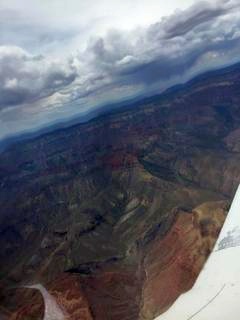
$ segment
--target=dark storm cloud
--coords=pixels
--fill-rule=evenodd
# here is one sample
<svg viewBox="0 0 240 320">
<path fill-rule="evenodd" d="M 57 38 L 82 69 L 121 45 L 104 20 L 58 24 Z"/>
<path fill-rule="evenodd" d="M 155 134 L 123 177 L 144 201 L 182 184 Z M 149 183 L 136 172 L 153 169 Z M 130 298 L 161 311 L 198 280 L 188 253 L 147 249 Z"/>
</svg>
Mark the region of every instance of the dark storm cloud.
<svg viewBox="0 0 240 320">
<path fill-rule="evenodd" d="M 219 0 L 217 1 L 199 1 L 187 10 L 177 12 L 146 28 L 141 28 L 131 31 L 110 30 L 105 36 L 89 40 L 85 50 L 72 54 L 67 58 L 57 60 L 46 54 L 40 55 L 33 55 L 17 46 L 0 46 L 0 109 L 13 110 L 4 114 L 4 119 L 14 120 L 16 108 L 24 118 L 24 127 L 27 118 L 31 125 L 33 114 L 36 123 L 40 118 L 43 124 L 47 117 L 57 122 L 58 117 L 62 117 L 79 112 L 83 107 L 85 111 L 98 105 L 116 100 L 120 101 L 127 97 L 147 94 L 155 91 L 159 92 L 180 81 L 185 81 L 197 73 L 234 62 L 239 59 L 240 41 L 240 0 Z M 49 39 L 60 39 L 65 37 L 62 30 L 55 34 L 49 33 Z M 39 32 L 32 31 L 38 40 L 44 35 L 46 30 Z M 26 31 L 26 24 L 16 21 L 15 25 L 22 25 Z"/>
<path fill-rule="evenodd" d="M 209 37 L 204 37 L 196 43 L 186 44 L 185 50 L 181 53 L 178 50 L 174 52 L 170 50 L 169 54 L 164 53 L 155 56 L 150 61 L 142 62 L 119 71 L 118 75 L 122 77 L 126 77 L 129 81 L 140 82 L 147 84 L 151 84 L 157 81 L 167 79 L 187 73 L 188 70 L 192 68 L 198 63 L 199 59 L 207 53 L 215 54 L 215 57 L 224 55 L 231 50 L 239 47 L 239 37 L 235 38 L 232 38 L 232 31 L 228 34 L 225 34 L 221 40 L 215 41 L 209 41 Z M 181 41 L 178 45 L 181 47 Z M 216 39 L 217 35 L 215 35 Z"/>
<path fill-rule="evenodd" d="M 72 83 L 76 77 L 76 73 L 74 67 L 67 63 L 53 61 L 49 61 L 42 56 L 32 56 L 23 50 L 17 47 L 3 46 L 0 49 L 0 108 L 2 108 L 29 102 L 45 97 L 49 96 Z"/>
<path fill-rule="evenodd" d="M 93 68 L 93 72 L 111 80 L 114 85 L 128 84 L 132 86 L 139 83 L 143 85 L 150 85 L 177 77 L 186 75 L 188 71 L 196 67 L 204 69 L 205 65 L 212 60 L 214 65 L 229 62 L 230 57 L 234 50 L 239 48 L 240 26 L 239 16 L 235 10 L 240 8 L 238 1 L 219 1 L 215 4 L 203 1 L 198 3 L 187 10 L 172 15 L 155 24 L 144 30 L 130 34 L 123 34 L 117 31 L 113 31 L 104 38 L 99 38 L 88 47 L 86 54 L 89 59 L 89 65 Z"/>
<path fill-rule="evenodd" d="M 223 16 L 228 13 L 237 5 L 228 1 L 219 1 L 214 5 L 208 2 L 204 1 L 200 1 L 200 2 L 193 6 L 188 10 L 181 13 L 177 13 L 170 18 L 172 19 L 166 19 L 164 24 L 164 28 L 166 33 L 166 38 L 171 38 L 183 35 L 193 30 L 199 26 L 212 20 L 220 16 Z"/>
<path fill-rule="evenodd" d="M 221 9 L 209 10 L 205 9 L 193 14 L 193 16 L 188 19 L 184 19 L 183 21 L 180 21 L 174 25 L 168 28 L 167 32 L 166 37 L 171 38 L 178 36 L 184 35 L 198 26 L 209 21 L 214 18 L 217 17 L 223 13 L 225 12 Z"/>
</svg>

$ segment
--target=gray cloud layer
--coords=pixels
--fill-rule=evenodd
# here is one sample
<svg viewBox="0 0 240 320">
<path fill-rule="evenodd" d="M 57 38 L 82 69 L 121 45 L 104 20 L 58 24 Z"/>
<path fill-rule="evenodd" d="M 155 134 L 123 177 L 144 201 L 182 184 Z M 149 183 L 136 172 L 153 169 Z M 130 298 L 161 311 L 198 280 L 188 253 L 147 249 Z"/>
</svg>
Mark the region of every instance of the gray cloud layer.
<svg viewBox="0 0 240 320">
<path fill-rule="evenodd" d="M 25 120 L 19 124 L 19 130 L 38 125 L 43 125 L 46 121 L 44 114 L 52 121 L 77 113 L 102 103 L 114 100 L 120 100 L 126 97 L 158 92 L 179 81 L 183 81 L 204 70 L 237 61 L 240 47 L 240 4 L 238 0 L 219 0 L 214 2 L 204 1 L 199 1 L 187 10 L 177 12 L 146 28 L 125 32 L 114 30 L 109 31 L 106 36 L 89 40 L 86 49 L 61 60 L 45 55 L 33 55 L 16 46 L 0 46 L 0 108 L 4 114 L 0 115 L 4 121 L 17 122 L 21 117 Z M 5 128 L 5 134 L 13 128 Z M 54 37 L 61 38 L 62 32 Z M 16 120 L 16 109 L 18 116 Z"/>
<path fill-rule="evenodd" d="M 159 88 L 164 87 L 164 83 L 170 79 L 178 78 L 187 74 L 195 68 L 200 69 L 209 64 L 225 63 L 234 54 L 235 50 L 239 48 L 239 31 L 240 27 L 239 14 L 235 13 L 240 4 L 235 1 L 219 1 L 216 3 L 200 2 L 183 12 L 177 13 L 153 25 L 146 29 L 124 34 L 122 32 L 114 31 L 110 32 L 105 38 L 96 39 L 86 50 L 84 59 L 87 63 L 88 68 L 94 76 L 87 79 L 85 83 L 90 91 L 98 89 L 98 86 L 109 84 L 114 87 L 123 85 L 132 87 L 139 84 L 143 90 L 155 85 L 159 84 Z M 79 99 L 86 94 L 85 87 L 78 87 Z"/>
<path fill-rule="evenodd" d="M 23 50 L 17 47 L 12 47 L 0 46 L 0 108 L 18 105 L 21 105 L 22 103 L 31 102 L 35 100 L 50 96 L 54 93 L 71 84 L 77 76 L 75 68 L 69 63 L 49 61 L 42 56 L 32 56 Z"/>
</svg>

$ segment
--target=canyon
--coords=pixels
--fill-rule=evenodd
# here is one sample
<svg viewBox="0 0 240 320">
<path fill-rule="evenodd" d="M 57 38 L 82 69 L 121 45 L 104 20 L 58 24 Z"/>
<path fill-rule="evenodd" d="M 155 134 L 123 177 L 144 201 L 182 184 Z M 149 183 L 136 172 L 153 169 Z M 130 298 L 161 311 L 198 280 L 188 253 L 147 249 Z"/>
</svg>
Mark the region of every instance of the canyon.
<svg viewBox="0 0 240 320">
<path fill-rule="evenodd" d="M 1 152 L 0 159 L 0 311 L 7 319 L 16 320 L 43 319 L 44 306 L 41 294 L 33 288 L 23 288 L 36 283 L 42 283 L 66 313 L 66 319 L 79 320 L 152 320 L 168 309 L 181 294 L 191 289 L 198 275 L 212 250 L 225 219 L 240 179 L 240 65 L 202 75 L 182 86 L 173 88 L 165 93 L 102 115 L 85 123 L 58 130 L 30 139 L 13 144 Z"/>
</svg>

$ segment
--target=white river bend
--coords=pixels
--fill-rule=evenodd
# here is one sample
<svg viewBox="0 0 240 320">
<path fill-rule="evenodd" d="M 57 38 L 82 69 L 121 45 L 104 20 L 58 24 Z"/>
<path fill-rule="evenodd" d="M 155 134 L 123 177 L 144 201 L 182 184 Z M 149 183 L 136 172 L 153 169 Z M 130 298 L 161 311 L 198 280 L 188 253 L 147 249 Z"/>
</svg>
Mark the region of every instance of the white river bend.
<svg viewBox="0 0 240 320">
<path fill-rule="evenodd" d="M 36 285 L 26 286 L 24 287 L 31 289 L 35 289 L 39 291 L 42 295 L 44 300 L 45 310 L 44 315 L 44 319 L 42 320 L 66 320 L 68 319 L 67 315 L 63 309 L 58 305 L 54 297 L 51 295 L 49 293 L 41 284 L 34 284 Z"/>
</svg>

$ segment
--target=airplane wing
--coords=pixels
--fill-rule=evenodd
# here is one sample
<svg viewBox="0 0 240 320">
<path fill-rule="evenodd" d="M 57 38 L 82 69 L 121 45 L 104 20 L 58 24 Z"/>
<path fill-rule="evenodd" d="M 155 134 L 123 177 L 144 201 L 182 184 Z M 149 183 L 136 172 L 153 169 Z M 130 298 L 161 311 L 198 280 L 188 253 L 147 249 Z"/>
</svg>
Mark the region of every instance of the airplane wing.
<svg viewBox="0 0 240 320">
<path fill-rule="evenodd" d="M 239 186 L 224 225 L 222 229 L 213 251 L 198 278 L 193 288 L 188 292 L 180 296 L 178 299 L 168 311 L 156 318 L 156 320 L 228 320 L 238 320 L 240 317 L 240 186 Z"/>
</svg>

